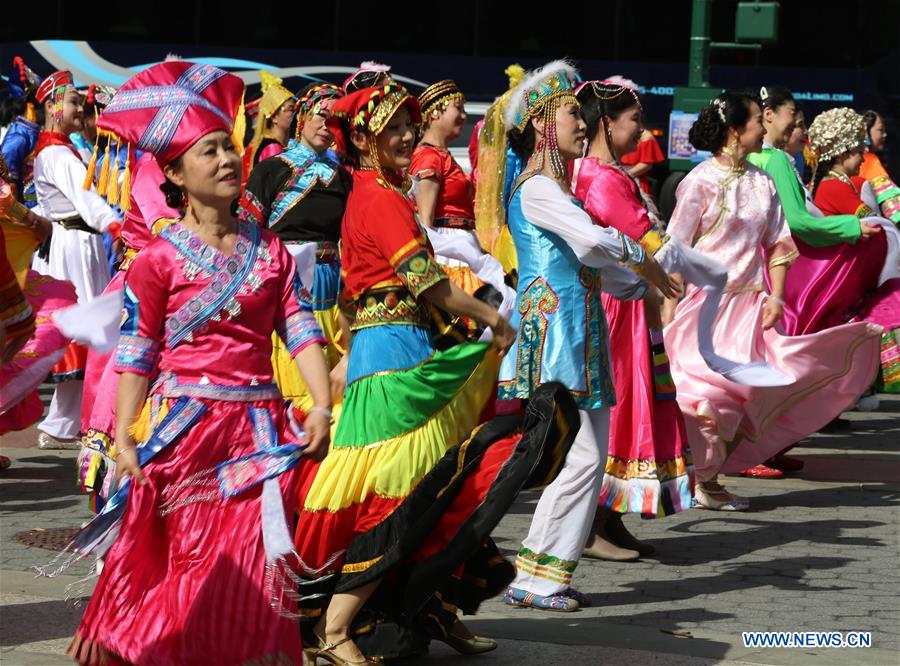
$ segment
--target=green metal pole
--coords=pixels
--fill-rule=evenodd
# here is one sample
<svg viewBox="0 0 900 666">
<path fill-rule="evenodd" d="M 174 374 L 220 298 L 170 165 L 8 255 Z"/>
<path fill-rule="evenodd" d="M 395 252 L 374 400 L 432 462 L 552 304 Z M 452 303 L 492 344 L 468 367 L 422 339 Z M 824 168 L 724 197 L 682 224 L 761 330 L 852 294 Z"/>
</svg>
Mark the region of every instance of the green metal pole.
<svg viewBox="0 0 900 666">
<path fill-rule="evenodd" d="M 693 0 L 692 9 L 691 36 L 689 62 L 689 77 L 688 86 L 693 87 L 708 87 L 710 41 L 711 7 L 712 0 Z"/>
</svg>

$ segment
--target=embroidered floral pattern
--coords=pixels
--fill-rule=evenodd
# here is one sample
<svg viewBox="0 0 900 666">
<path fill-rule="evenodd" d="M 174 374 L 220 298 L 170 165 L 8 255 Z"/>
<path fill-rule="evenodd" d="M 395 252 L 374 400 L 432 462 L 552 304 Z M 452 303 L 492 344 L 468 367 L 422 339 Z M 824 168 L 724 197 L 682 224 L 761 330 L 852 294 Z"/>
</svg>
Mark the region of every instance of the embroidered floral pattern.
<svg viewBox="0 0 900 666">
<path fill-rule="evenodd" d="M 225 258 L 223 254 L 207 246 L 181 225 L 172 225 L 159 234 L 174 245 L 183 264 L 183 270 L 190 280 L 202 273 L 205 278 L 212 274 L 209 284 L 196 296 L 188 300 L 166 323 L 166 335 L 169 348 L 173 349 L 184 340 L 193 341 L 192 333 L 211 321 L 221 321 L 222 316 L 235 319 L 242 313 L 238 295 L 253 293 L 262 285 L 261 271 L 272 259 L 268 246 L 262 245 L 260 228 L 240 221 L 238 238 L 231 256 Z"/>
<path fill-rule="evenodd" d="M 424 326 L 429 326 L 429 315 L 428 308 L 420 305 L 409 291 L 402 289 L 393 289 L 379 292 L 370 292 L 362 296 L 357 302 L 357 313 L 351 328 L 355 330 L 383 324 L 400 324 Z"/>
<path fill-rule="evenodd" d="M 158 341 L 138 336 L 121 333 L 116 352 L 115 367 L 118 372 L 131 372 L 147 376 L 153 373 L 160 351 L 161 345 Z"/>
<path fill-rule="evenodd" d="M 577 566 L 577 560 L 565 560 L 546 553 L 535 553 L 527 548 L 523 547 L 516 556 L 515 565 L 518 571 L 537 577 L 542 578 L 564 585 L 568 585 Z"/>
<path fill-rule="evenodd" d="M 556 312 L 559 306 L 559 298 L 543 278 L 538 277 L 526 288 L 519 299 L 519 312 L 521 316 L 518 335 L 516 365 L 516 376 L 512 380 L 499 382 L 499 399 L 527 398 L 540 385 L 544 343 L 547 336 L 548 323 L 547 315 Z"/>
<path fill-rule="evenodd" d="M 428 251 L 423 248 L 400 262 L 395 269 L 397 274 L 405 284 L 411 294 L 417 298 L 425 291 L 442 280 L 449 279 Z"/>
<path fill-rule="evenodd" d="M 327 340 L 324 336 L 318 323 L 311 311 L 300 311 L 288 317 L 278 331 L 292 357 L 309 345 L 314 343 L 327 344 Z"/>
</svg>

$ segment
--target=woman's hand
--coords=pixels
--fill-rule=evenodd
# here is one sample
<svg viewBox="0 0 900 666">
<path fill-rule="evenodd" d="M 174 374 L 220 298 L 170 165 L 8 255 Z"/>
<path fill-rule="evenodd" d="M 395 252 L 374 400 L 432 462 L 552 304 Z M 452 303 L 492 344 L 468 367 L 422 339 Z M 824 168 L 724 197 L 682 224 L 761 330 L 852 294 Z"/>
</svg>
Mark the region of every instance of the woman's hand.
<svg viewBox="0 0 900 666">
<path fill-rule="evenodd" d="M 323 409 L 320 411 L 314 408 L 315 411 L 310 411 L 304 422 L 304 428 L 306 436 L 306 442 L 307 446 L 304 455 L 316 461 L 320 461 L 324 459 L 327 454 L 330 441 L 330 427 L 331 425 L 330 410 Z"/>
<path fill-rule="evenodd" d="M 120 446 L 117 442 L 116 446 L 118 451 L 116 458 L 116 478 L 118 482 L 125 476 L 131 476 L 141 485 L 146 485 L 146 480 L 139 464 L 135 446 L 126 444 Z"/>
<path fill-rule="evenodd" d="M 876 225 L 870 224 L 864 221 L 860 221 L 860 233 L 862 238 L 869 238 L 874 235 L 881 232 L 882 230 L 880 225 Z"/>
<path fill-rule="evenodd" d="M 329 376 L 333 401 L 338 402 L 342 397 L 346 388 L 346 381 L 348 365 L 348 358 L 349 354 L 344 354 L 336 366 L 330 371 Z"/>
<path fill-rule="evenodd" d="M 783 302 L 780 298 L 768 296 L 763 308 L 763 315 L 762 324 L 764 331 L 772 328 L 783 316 Z"/>
<path fill-rule="evenodd" d="M 645 255 L 645 259 L 641 267 L 642 274 L 646 281 L 659 289 L 666 298 L 676 298 L 680 296 L 680 286 L 679 282 L 675 277 L 668 275 L 649 253 Z"/>
<path fill-rule="evenodd" d="M 514 342 L 516 337 L 516 332 L 506 319 L 497 312 L 495 321 L 490 325 L 493 335 L 493 342 L 497 347 L 501 356 L 505 355 L 509 350 Z"/>
</svg>

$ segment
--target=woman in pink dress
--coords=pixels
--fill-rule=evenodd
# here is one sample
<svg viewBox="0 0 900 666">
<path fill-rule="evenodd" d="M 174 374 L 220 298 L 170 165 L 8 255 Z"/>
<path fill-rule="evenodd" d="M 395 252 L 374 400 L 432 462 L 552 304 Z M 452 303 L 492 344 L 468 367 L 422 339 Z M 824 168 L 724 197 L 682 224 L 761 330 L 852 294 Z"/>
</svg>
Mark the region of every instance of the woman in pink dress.
<svg viewBox="0 0 900 666">
<path fill-rule="evenodd" d="M 182 190 L 188 202 L 182 220 L 165 228 L 133 261 L 124 280 L 125 302 L 115 367 L 119 373 L 116 418 L 117 467 L 128 479 L 95 520 L 72 542 L 81 554 L 98 552 L 118 532 L 106 555 L 103 571 L 68 653 L 82 664 L 119 660 L 139 664 L 189 664 L 302 663 L 297 623 L 279 611 L 293 604 L 271 572 L 280 573 L 291 548 L 284 507 L 294 503 L 280 494 L 295 487 L 295 473 L 271 478 L 228 500 L 216 481 L 216 466 L 260 452 L 278 458 L 278 451 L 298 451 L 280 444 L 301 441 L 271 376 L 271 334 L 277 329 L 297 361 L 316 403 L 304 420 L 309 456 L 322 457 L 329 441 L 330 393 L 319 331 L 290 254 L 274 234 L 237 221 L 230 210 L 240 191 L 240 157 L 229 134 L 244 89 L 240 79 L 211 66 L 177 60 L 148 68 L 123 85 L 97 124 L 156 156 L 166 177 L 166 190 Z M 240 471 L 263 471 L 246 465 Z"/>
<path fill-rule="evenodd" d="M 663 516 L 692 507 L 693 465 L 665 349 L 659 310 L 662 301 L 657 297 L 638 301 L 620 300 L 604 292 L 601 297 L 609 325 L 616 403 L 611 409 L 609 447 L 594 534 L 584 554 L 602 559 L 631 559 L 652 553 L 654 548 L 635 539 L 622 524 L 622 514 L 632 512 L 647 518 Z M 654 254 L 670 241 L 659 221 L 654 204 L 616 158 L 634 150 L 641 135 L 641 107 L 636 93 L 630 87 L 589 81 L 580 87 L 578 95 L 587 124 L 588 154 L 579 164 L 576 178 L 575 195 L 598 224 L 613 227 L 640 243 L 648 253 Z"/>
<path fill-rule="evenodd" d="M 754 466 L 820 428 L 855 401 L 870 382 L 878 365 L 880 328 L 864 323 L 847 324 L 809 335 L 785 337 L 774 327 L 783 315 L 785 276 L 797 253 L 781 209 L 773 180 L 762 170 L 746 163 L 747 154 L 761 150 L 764 132 L 759 100 L 749 94 L 728 92 L 718 97 L 701 113 L 689 136 L 696 149 L 713 151 L 714 156 L 693 169 L 678 187 L 677 205 L 666 232 L 728 267 L 728 283 L 715 321 L 714 342 L 716 349 L 738 362 L 763 361 L 795 379 L 791 386 L 756 388 L 739 385 L 710 372 L 697 351 L 696 337 L 703 292 L 689 285 L 681 302 L 667 301 L 664 320 L 671 319 L 663 333 L 696 467 L 695 501 L 702 508 L 731 511 L 747 510 L 749 501 L 728 491 L 716 481 L 719 472 L 735 472 Z M 768 272 L 772 292 L 765 293 L 764 272 Z"/>
</svg>

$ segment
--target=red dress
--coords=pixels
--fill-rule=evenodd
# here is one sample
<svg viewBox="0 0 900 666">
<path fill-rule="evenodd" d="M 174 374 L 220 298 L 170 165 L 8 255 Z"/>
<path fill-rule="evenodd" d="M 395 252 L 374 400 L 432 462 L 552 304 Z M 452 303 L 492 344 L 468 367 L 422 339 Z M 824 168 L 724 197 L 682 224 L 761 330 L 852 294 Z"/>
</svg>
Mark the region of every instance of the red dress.
<svg viewBox="0 0 900 666">
<path fill-rule="evenodd" d="M 656 140 L 650 132 L 645 132 L 640 141 L 636 151 L 626 154 L 620 158 L 621 164 L 625 166 L 633 166 L 640 163 L 645 163 L 653 165 L 665 161 L 665 157 Z M 641 188 L 647 194 L 651 194 L 649 178 L 646 173 L 637 178 Z"/>
</svg>

